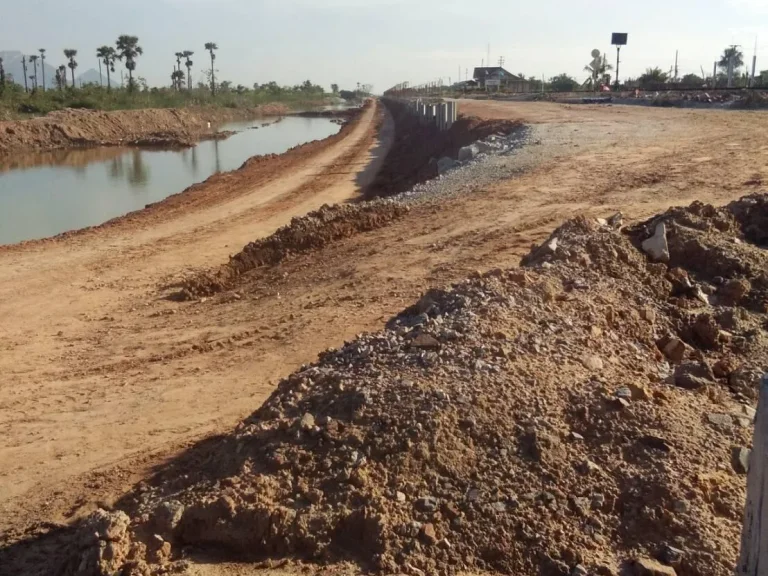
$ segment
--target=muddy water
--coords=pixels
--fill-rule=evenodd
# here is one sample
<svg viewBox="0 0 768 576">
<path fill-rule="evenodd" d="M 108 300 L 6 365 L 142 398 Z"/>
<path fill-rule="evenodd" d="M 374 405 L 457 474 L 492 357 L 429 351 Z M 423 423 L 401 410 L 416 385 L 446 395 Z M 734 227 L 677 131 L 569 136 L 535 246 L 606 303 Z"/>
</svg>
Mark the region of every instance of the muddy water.
<svg viewBox="0 0 768 576">
<path fill-rule="evenodd" d="M 279 121 L 268 119 L 223 125 L 220 130 L 238 131 L 226 140 L 202 142 L 190 149 L 169 151 L 116 148 L 81 149 L 22 155 L 15 157 L 0 159 L 0 245 L 51 236 L 66 231 L 95 225 L 158 201 L 218 172 L 236 169 L 250 156 L 274 153 L 282 153 L 297 145 L 338 133 L 339 126 L 324 118 L 287 117 Z"/>
</svg>

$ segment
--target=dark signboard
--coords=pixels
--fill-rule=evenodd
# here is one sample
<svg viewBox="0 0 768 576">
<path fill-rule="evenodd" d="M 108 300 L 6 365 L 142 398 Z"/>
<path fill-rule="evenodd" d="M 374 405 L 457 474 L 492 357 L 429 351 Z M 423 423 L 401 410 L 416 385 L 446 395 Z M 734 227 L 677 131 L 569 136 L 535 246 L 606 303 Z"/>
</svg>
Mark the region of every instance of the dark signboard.
<svg viewBox="0 0 768 576">
<path fill-rule="evenodd" d="M 622 46 L 627 44 L 628 34 L 626 33 L 612 33 L 612 45 L 618 45 Z"/>
</svg>

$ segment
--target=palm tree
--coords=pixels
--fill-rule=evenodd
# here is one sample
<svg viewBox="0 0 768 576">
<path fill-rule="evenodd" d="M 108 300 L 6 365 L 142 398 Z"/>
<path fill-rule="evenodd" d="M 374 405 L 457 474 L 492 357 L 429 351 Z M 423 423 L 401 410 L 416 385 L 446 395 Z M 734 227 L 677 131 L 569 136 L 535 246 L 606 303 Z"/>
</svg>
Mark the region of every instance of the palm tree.
<svg viewBox="0 0 768 576">
<path fill-rule="evenodd" d="M 743 53 L 738 46 L 733 45 L 723 50 L 723 54 L 718 62 L 718 67 L 725 72 L 727 72 L 729 66 L 729 62 L 733 59 L 733 68 L 734 72 L 739 69 L 744 65 Z"/>
<path fill-rule="evenodd" d="M 117 54 L 115 49 L 109 46 L 105 45 L 97 49 L 97 56 L 106 66 L 108 82 L 108 91 L 111 90 L 111 84 L 110 73 L 115 71 L 114 65 Z"/>
<path fill-rule="evenodd" d="M 43 90 L 44 92 L 46 88 L 45 77 L 45 57 L 46 49 L 39 49 L 41 62 L 41 66 L 43 85 Z"/>
<path fill-rule="evenodd" d="M 65 57 L 68 58 L 69 62 L 67 66 L 71 69 L 72 80 L 72 84 L 73 90 L 75 87 L 75 70 L 79 64 L 75 60 L 75 56 L 78 54 L 77 50 L 71 49 L 65 49 L 64 52 Z"/>
<path fill-rule="evenodd" d="M 2 57 L 0 57 L 0 93 L 1 95 L 4 90 L 5 86 L 5 72 L 3 64 L 4 61 Z"/>
<path fill-rule="evenodd" d="M 66 65 L 60 65 L 56 71 L 56 82 L 58 87 L 61 92 L 66 85 Z"/>
<path fill-rule="evenodd" d="M 187 87 L 190 91 L 192 87 L 191 80 L 191 69 L 193 65 L 193 61 L 189 58 L 195 53 L 192 51 L 186 50 L 181 54 L 185 59 L 185 65 L 187 69 Z"/>
<path fill-rule="evenodd" d="M 181 60 L 183 56 L 183 52 L 177 52 L 176 51 L 175 56 L 177 60 L 177 67 L 174 69 L 180 71 L 181 69 Z M 175 82 L 174 86 L 173 87 L 177 90 L 181 90 L 181 82 Z M 178 80 L 178 74 L 174 77 Z M 183 79 L 183 74 L 182 77 Z"/>
<path fill-rule="evenodd" d="M 175 69 L 171 75 L 173 88 L 180 90 L 183 82 L 185 78 L 184 72 L 179 69 Z"/>
<path fill-rule="evenodd" d="M 583 70 L 590 73 L 590 75 L 582 85 L 583 86 L 591 90 L 597 90 L 599 81 L 603 79 L 607 72 L 614 68 L 608 63 L 604 54 L 598 65 L 598 62 L 594 61 L 585 66 Z"/>
<path fill-rule="evenodd" d="M 134 86 L 132 74 L 136 67 L 136 58 L 144 53 L 142 47 L 138 45 L 138 37 L 127 35 L 120 35 L 116 43 L 117 49 L 117 59 L 121 60 L 125 59 L 125 66 L 129 73 L 129 91 L 133 91 Z"/>
<path fill-rule="evenodd" d="M 37 78 L 37 62 L 40 56 L 35 55 L 31 55 L 29 58 L 30 62 L 32 62 L 34 70 L 33 75 L 29 76 L 33 81 L 33 90 L 36 90 L 38 85 Z"/>
<path fill-rule="evenodd" d="M 212 95 L 216 96 L 215 95 L 215 85 L 214 62 L 216 57 L 215 52 L 218 48 L 217 44 L 212 42 L 205 43 L 205 49 L 210 52 L 211 64 L 211 85 Z"/>
</svg>

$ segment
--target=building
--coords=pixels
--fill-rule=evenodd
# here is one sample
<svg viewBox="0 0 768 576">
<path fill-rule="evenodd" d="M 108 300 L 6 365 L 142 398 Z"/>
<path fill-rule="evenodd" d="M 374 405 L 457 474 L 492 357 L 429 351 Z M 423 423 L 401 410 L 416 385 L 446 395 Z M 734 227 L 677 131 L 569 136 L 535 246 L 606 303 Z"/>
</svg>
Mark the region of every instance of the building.
<svg viewBox="0 0 768 576">
<path fill-rule="evenodd" d="M 473 77 L 480 88 L 491 90 L 495 89 L 510 92 L 530 92 L 530 82 L 516 75 L 509 72 L 501 67 L 498 66 L 494 67 L 475 67 Z"/>
</svg>

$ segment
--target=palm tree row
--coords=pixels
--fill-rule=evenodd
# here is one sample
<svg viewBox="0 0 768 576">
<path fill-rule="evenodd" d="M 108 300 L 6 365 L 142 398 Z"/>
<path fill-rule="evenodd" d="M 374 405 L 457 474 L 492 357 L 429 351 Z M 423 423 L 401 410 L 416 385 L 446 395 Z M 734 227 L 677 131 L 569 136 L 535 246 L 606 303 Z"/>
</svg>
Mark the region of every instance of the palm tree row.
<svg viewBox="0 0 768 576">
<path fill-rule="evenodd" d="M 129 75 L 128 90 L 132 91 L 135 86 L 133 79 L 133 74 L 138 56 L 143 55 L 143 50 L 139 43 L 138 37 L 129 35 L 120 35 L 116 42 L 116 47 L 105 45 L 98 48 L 96 54 L 100 64 L 105 64 L 107 76 L 107 89 L 111 91 L 111 73 L 115 73 L 115 61 L 124 61 Z M 175 53 L 176 65 L 171 76 L 173 87 L 178 90 L 182 89 L 185 79 L 188 91 L 192 89 L 191 71 L 193 64 L 192 57 L 195 52 L 188 50 Z M 63 50 L 64 55 L 67 60 L 66 66 L 62 65 L 57 69 L 55 78 L 57 86 L 62 90 L 66 85 L 66 68 L 71 69 L 72 87 L 75 88 L 75 70 L 79 65 L 76 59 L 78 53 L 77 49 L 68 49 Z M 39 49 L 40 55 L 29 55 L 29 61 L 33 66 L 33 73 L 27 79 L 26 60 L 24 60 L 25 90 L 28 79 L 32 81 L 33 90 L 38 89 L 37 70 L 38 61 L 41 61 L 43 92 L 45 88 L 45 58 L 46 49 Z M 211 61 L 211 91 L 215 95 L 216 89 L 214 64 L 218 47 L 217 43 L 207 42 L 204 49 L 209 52 Z M 187 70 L 186 75 L 182 70 L 182 59 Z"/>
</svg>

